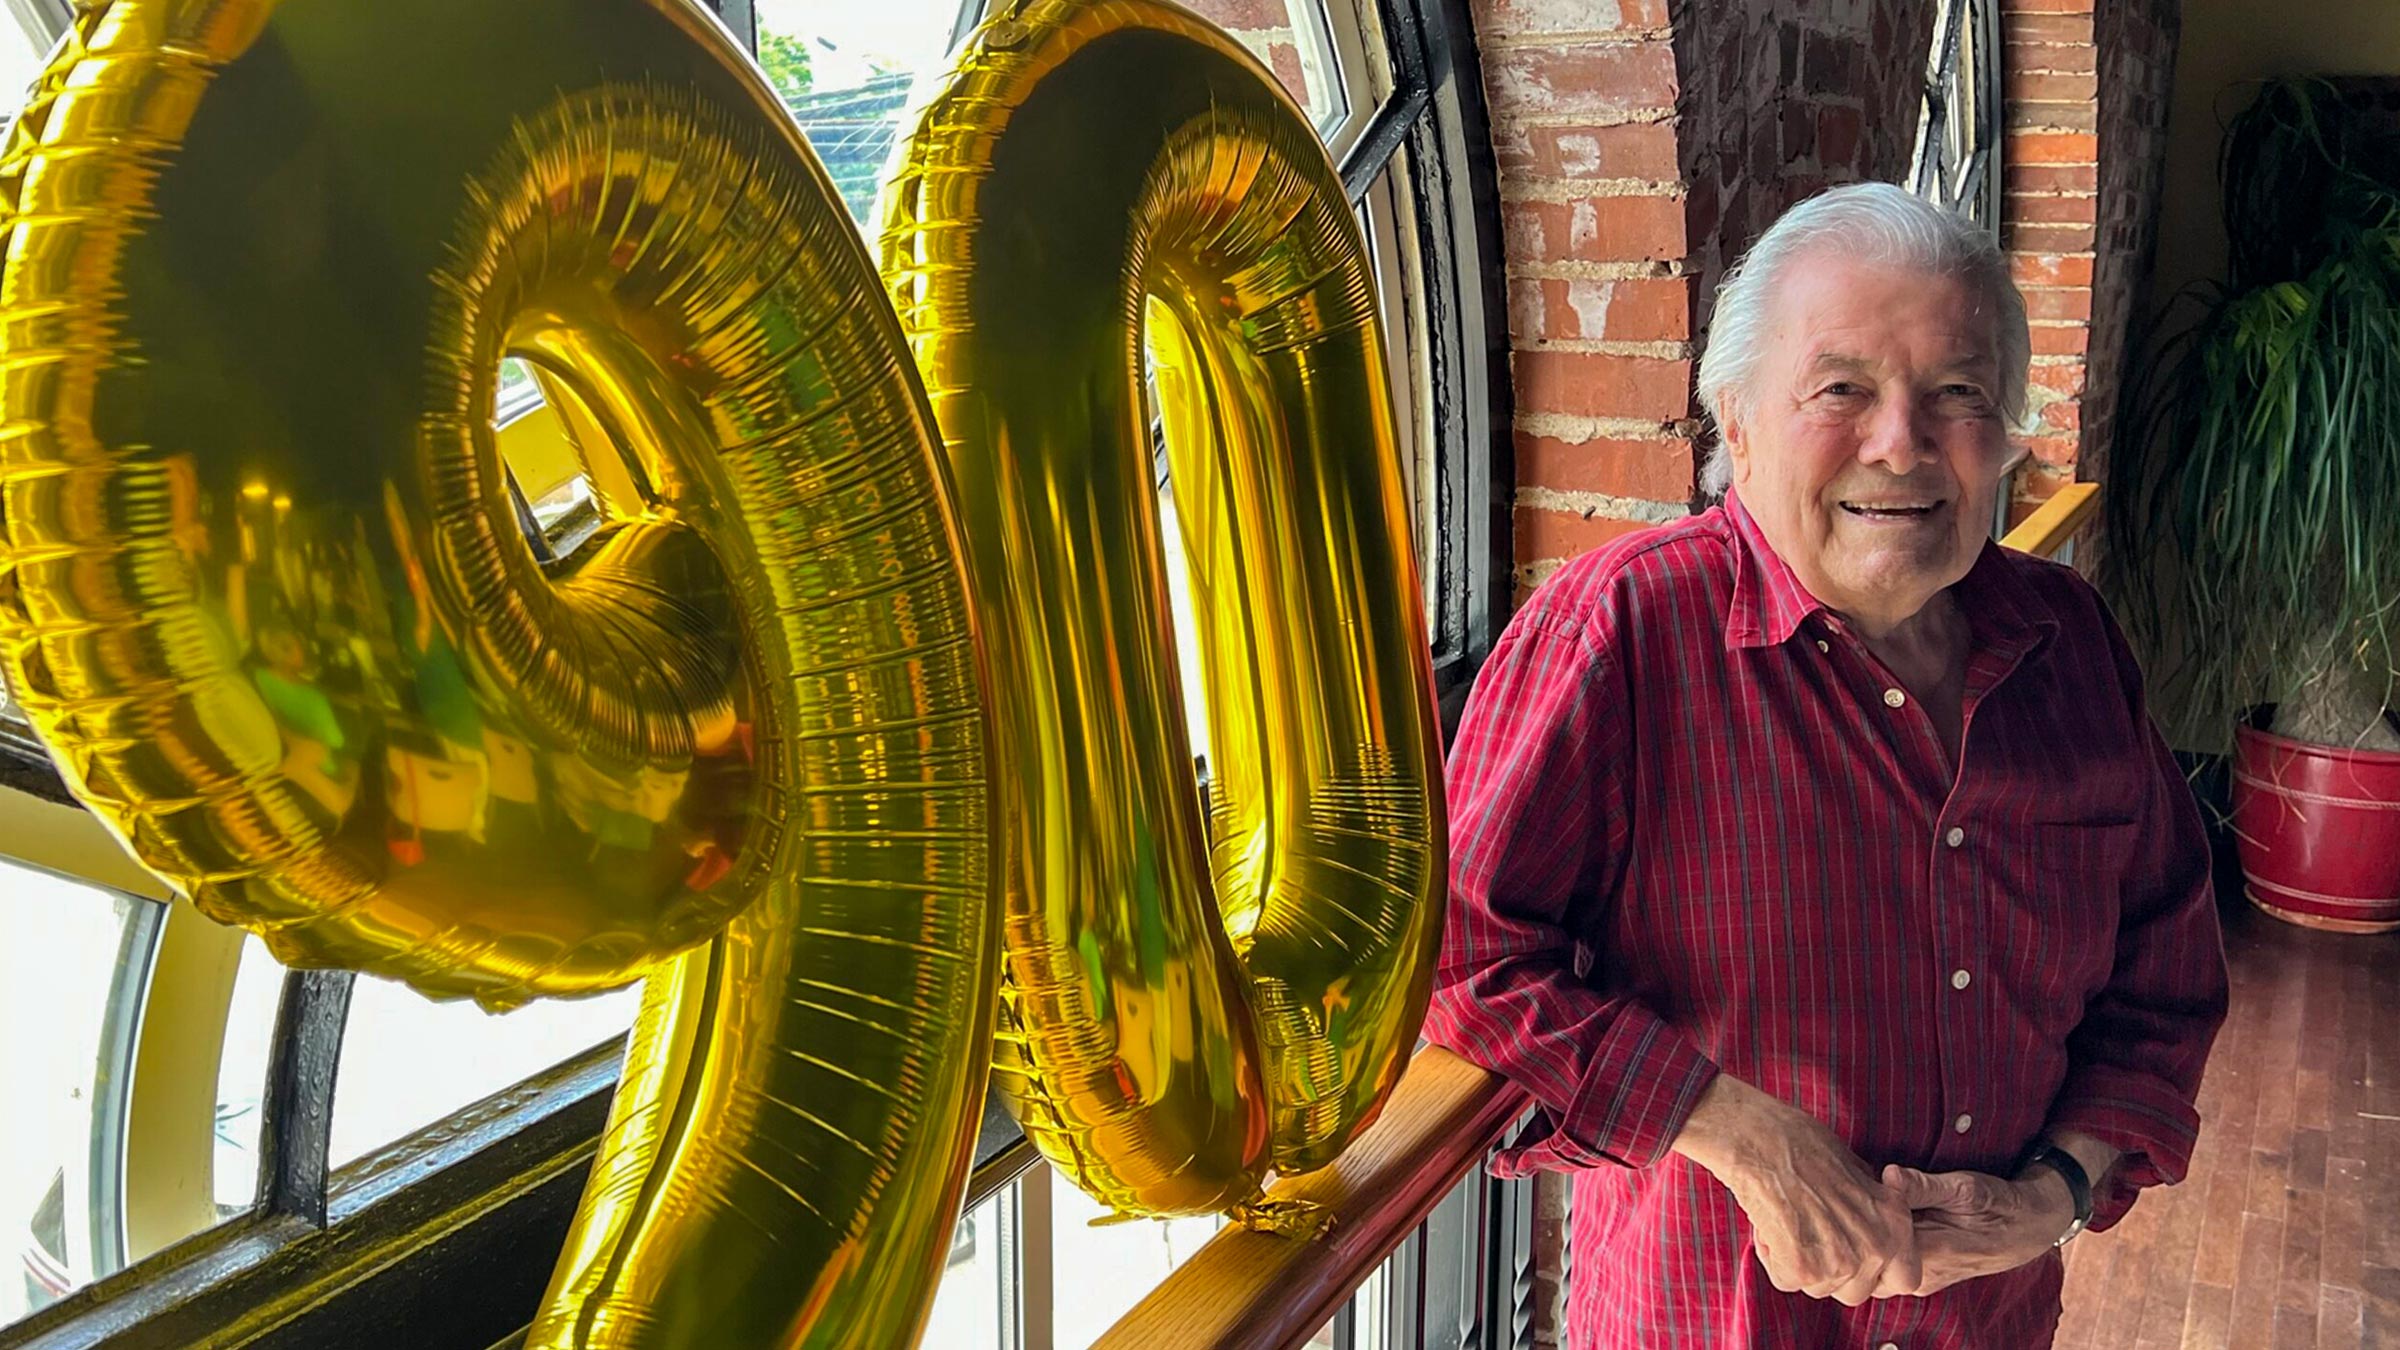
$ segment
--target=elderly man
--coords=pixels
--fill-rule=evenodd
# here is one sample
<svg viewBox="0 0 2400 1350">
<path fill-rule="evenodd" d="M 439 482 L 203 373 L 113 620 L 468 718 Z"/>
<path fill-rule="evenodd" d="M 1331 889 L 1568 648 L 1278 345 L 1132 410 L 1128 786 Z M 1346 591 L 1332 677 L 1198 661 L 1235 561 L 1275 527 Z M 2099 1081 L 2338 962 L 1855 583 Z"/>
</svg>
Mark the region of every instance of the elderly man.
<svg viewBox="0 0 2400 1350">
<path fill-rule="evenodd" d="M 1433 1039 L 1527 1086 L 1543 1111 L 1536 1138 L 1499 1161 L 1503 1173 L 1577 1168 L 1569 1344 L 1593 1348 L 2045 1347 L 2059 1315 L 2063 1241 L 2121 1217 L 2140 1188 L 2180 1178 L 2196 1138 L 2194 1094 L 2228 994 L 2204 838 L 2192 796 L 2145 714 L 2141 675 L 2099 599 L 2074 572 L 1988 542 L 2008 426 L 2024 400 L 2029 344 L 2023 306 L 1988 235 L 1892 187 L 1861 184 L 1828 192 L 1786 213 L 1721 287 L 1699 385 L 1722 436 L 1707 475 L 1723 504 L 1576 559 L 1518 613 L 1480 676 L 1450 758 L 1453 912 L 1428 1028 Z"/>
</svg>

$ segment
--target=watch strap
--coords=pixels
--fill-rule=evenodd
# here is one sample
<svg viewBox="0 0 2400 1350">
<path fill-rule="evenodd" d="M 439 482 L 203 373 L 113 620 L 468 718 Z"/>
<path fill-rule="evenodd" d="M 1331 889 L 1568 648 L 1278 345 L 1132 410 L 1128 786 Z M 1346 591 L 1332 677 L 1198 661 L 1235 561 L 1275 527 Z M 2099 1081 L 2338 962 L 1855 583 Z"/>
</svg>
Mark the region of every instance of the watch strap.
<svg viewBox="0 0 2400 1350">
<path fill-rule="evenodd" d="M 2019 1173 L 2034 1166 L 2044 1166 L 2057 1173 L 2067 1183 L 2074 1209 L 2074 1218 L 2067 1231 L 2058 1238 L 2054 1246 L 2061 1246 L 2087 1227 L 2093 1215 L 2093 1199 L 2090 1179 L 2084 1168 L 2072 1155 L 2046 1139 L 2038 1142 L 2025 1157 Z"/>
</svg>

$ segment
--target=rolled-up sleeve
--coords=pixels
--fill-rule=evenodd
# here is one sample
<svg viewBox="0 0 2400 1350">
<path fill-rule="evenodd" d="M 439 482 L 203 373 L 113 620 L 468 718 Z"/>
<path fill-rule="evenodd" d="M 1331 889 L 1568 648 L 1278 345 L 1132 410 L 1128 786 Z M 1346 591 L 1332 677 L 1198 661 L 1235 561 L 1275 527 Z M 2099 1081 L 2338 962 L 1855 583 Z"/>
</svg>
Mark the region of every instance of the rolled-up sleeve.
<svg viewBox="0 0 2400 1350">
<path fill-rule="evenodd" d="M 2068 1074 L 2052 1106 L 2047 1128 L 2082 1132 L 2107 1143 L 2124 1156 L 2094 1198 L 2093 1230 L 2105 1229 L 2123 1217 L 2141 1188 L 2180 1181 L 2187 1173 L 2199 1126 L 2196 1099 L 2206 1058 L 2228 1009 L 2228 980 L 2212 886 L 2210 851 L 2195 799 L 2172 755 L 2149 722 L 2138 669 L 2113 623 L 2108 629 L 2117 666 L 2151 761 L 2125 880 L 2112 975 L 2068 1040 Z"/>
<path fill-rule="evenodd" d="M 1587 633 L 1529 613 L 1510 628 L 1479 675 L 1448 761 L 1451 877 L 1447 932 L 1427 1022 L 1428 1038 L 1526 1087 L 1544 1117 L 1528 1137 L 1493 1163 L 1501 1176 L 1612 1163 L 1644 1167 L 1664 1155 L 1717 1069 L 1692 1041 L 1630 995 L 1594 986 L 1577 974 L 1577 936 L 1594 931 L 1597 911 L 1615 891 L 1631 831 L 1626 719 L 1634 712 L 1600 645 Z"/>
</svg>

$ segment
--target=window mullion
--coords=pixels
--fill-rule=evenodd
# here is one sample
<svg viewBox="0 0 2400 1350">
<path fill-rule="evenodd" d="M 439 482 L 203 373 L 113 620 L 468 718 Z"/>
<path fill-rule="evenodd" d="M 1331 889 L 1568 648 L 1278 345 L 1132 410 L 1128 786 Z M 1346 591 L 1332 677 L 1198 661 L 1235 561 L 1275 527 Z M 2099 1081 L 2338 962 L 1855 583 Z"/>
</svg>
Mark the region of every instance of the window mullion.
<svg viewBox="0 0 2400 1350">
<path fill-rule="evenodd" d="M 1366 197 L 1393 157 L 1400 152 L 1430 109 L 1430 93 L 1421 83 L 1400 87 L 1378 107 L 1361 136 L 1343 156 L 1340 173 L 1348 200 L 1355 206 Z"/>
<path fill-rule="evenodd" d="M 1440 74 L 1433 69 L 1424 25 L 1423 0 L 1377 0 L 1377 15 L 1385 40 L 1394 97 L 1412 90 L 1429 90 L 1437 81 Z"/>
<path fill-rule="evenodd" d="M 337 1065 L 355 976 L 349 971 L 292 971 L 286 977 L 274 1035 L 274 1046 L 261 1103 L 258 1207 L 267 1213 L 292 1215 L 321 1228 L 326 1220 L 327 1173 Z"/>
<path fill-rule="evenodd" d="M 960 0 L 960 6 L 953 28 L 950 46 L 954 51 L 981 24 L 989 8 L 987 0 Z"/>
<path fill-rule="evenodd" d="M 73 21 L 73 11 L 70 0 L 4 0 L 12 17 L 29 35 L 39 32 L 47 43 L 53 43 L 68 30 Z"/>
<path fill-rule="evenodd" d="M 1419 0 L 1377 0 L 1376 11 L 1384 42 L 1392 87 L 1358 138 L 1342 157 L 1341 173 L 1350 201 L 1358 203 L 1429 111 L 1433 82 Z"/>
<path fill-rule="evenodd" d="M 1012 1322 L 1016 1338 L 1014 1350 L 1055 1350 L 1055 1266 L 1053 1185 L 1057 1184 L 1055 1170 L 1043 1163 L 1026 1174 L 1017 1185 L 1018 1199 L 1014 1216 L 1017 1260 L 1014 1264 L 1015 1314 Z"/>
</svg>

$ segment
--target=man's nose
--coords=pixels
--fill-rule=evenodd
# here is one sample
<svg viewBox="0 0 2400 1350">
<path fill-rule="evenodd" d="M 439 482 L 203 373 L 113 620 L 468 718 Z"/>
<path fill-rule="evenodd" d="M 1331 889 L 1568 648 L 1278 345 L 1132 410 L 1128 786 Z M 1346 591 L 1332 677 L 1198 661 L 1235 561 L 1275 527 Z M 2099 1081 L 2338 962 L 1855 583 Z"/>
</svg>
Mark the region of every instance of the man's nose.
<svg viewBox="0 0 2400 1350">
<path fill-rule="evenodd" d="M 1936 456 L 1929 422 L 1920 413 L 1913 399 L 1897 399 L 1880 404 L 1871 415 L 1860 444 L 1858 458 L 1862 464 L 1878 466 L 1896 476 L 1903 476 Z"/>
</svg>

